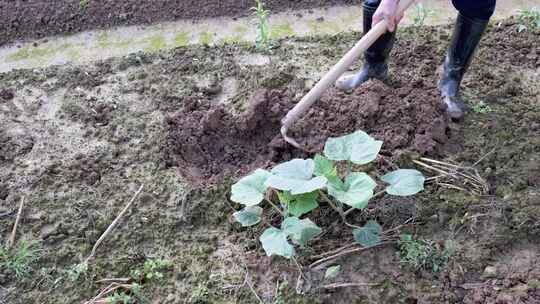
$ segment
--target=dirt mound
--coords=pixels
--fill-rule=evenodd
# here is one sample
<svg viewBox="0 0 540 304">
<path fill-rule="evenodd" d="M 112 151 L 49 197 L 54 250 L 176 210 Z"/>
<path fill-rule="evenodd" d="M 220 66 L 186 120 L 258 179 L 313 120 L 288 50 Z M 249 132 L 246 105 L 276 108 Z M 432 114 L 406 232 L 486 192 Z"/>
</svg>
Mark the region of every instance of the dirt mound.
<svg viewBox="0 0 540 304">
<path fill-rule="evenodd" d="M 178 166 L 184 175 L 199 180 L 214 179 L 219 176 L 243 174 L 257 167 L 262 167 L 294 157 L 303 157 L 308 156 L 286 144 L 279 134 L 280 120 L 295 104 L 286 90 L 259 90 L 249 102 L 246 111 L 236 117 L 228 113 L 222 105 L 211 105 L 208 100 L 191 98 L 184 101 L 184 108 L 169 118 L 169 143 L 172 164 Z M 345 93 L 335 89 L 330 89 L 291 130 L 291 135 L 311 151 L 321 151 L 328 137 L 340 136 L 358 130 L 363 130 L 376 138 L 384 141 L 383 149 L 390 153 L 397 149 L 411 149 L 426 155 L 436 153 L 441 144 L 448 140 L 448 120 L 440 103 L 440 97 L 436 88 L 427 86 L 420 82 L 411 87 L 393 88 L 379 81 L 370 81 L 351 93 Z"/>
</svg>

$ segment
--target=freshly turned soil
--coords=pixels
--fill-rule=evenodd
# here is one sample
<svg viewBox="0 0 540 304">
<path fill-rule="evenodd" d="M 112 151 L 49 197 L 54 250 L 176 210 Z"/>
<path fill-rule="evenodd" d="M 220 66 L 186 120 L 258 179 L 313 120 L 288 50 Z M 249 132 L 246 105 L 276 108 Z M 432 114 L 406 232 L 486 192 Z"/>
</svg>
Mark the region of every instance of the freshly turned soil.
<svg viewBox="0 0 540 304">
<path fill-rule="evenodd" d="M 221 106 L 210 106 L 208 102 L 194 99 L 184 102 L 185 107 L 169 119 L 170 134 L 169 145 L 173 151 L 175 161 L 185 175 L 196 180 L 213 180 L 219 176 L 241 172 L 245 172 L 293 157 L 303 157 L 308 155 L 286 144 L 279 134 L 280 120 L 294 104 L 287 91 L 263 89 L 254 94 L 249 103 L 247 110 L 237 117 L 230 114 Z M 409 87 L 393 88 L 379 81 L 373 80 L 363 85 L 350 94 L 331 88 L 294 127 L 290 134 L 311 152 L 321 152 L 328 137 L 335 137 L 362 130 L 376 138 L 384 141 L 383 150 L 413 150 L 422 154 L 434 154 L 443 143 L 448 141 L 448 121 L 437 89 L 418 82 Z"/>
<path fill-rule="evenodd" d="M 250 8 L 254 6 L 254 0 L 111 0 L 65 0 L 49 1 L 41 0 L 15 1 L 1 0 L 0 5 L 0 45 L 18 39 L 46 37 L 52 35 L 71 33 L 97 28 L 107 28 L 122 25 L 150 24 L 155 22 L 170 21 L 180 19 L 195 19 L 205 17 L 230 16 L 235 17 L 250 14 Z M 327 6 L 338 4 L 351 4 L 360 3 L 360 0 L 331 0 L 327 1 L 319 0 L 267 0 L 263 2 L 270 11 L 282 11 L 288 9 L 294 9 Z"/>
</svg>

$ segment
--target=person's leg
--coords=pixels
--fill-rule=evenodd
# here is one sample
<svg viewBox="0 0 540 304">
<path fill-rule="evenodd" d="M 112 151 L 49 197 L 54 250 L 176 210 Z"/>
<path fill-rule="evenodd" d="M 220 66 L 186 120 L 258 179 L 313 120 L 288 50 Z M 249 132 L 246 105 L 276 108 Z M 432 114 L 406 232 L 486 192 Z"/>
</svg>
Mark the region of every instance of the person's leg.
<svg viewBox="0 0 540 304">
<path fill-rule="evenodd" d="M 364 54 L 364 64 L 361 70 L 355 74 L 341 77 L 336 83 L 337 87 L 343 90 L 352 90 L 371 78 L 375 78 L 383 80 L 387 78 L 388 76 L 387 60 L 395 40 L 395 31 L 391 33 L 389 32 L 380 37 Z M 371 28 L 373 15 L 382 0 L 366 0 L 363 4 L 363 31 L 365 35 Z"/>
<path fill-rule="evenodd" d="M 487 26 L 489 20 L 495 9 L 496 0 L 452 0 L 453 4 L 459 12 L 454 29 L 450 46 L 445 59 L 443 73 L 439 86 L 442 95 L 447 106 L 447 111 L 453 119 L 462 119 L 465 109 L 464 103 L 459 98 L 459 87 L 462 79 L 470 64 L 479 42 Z"/>
</svg>

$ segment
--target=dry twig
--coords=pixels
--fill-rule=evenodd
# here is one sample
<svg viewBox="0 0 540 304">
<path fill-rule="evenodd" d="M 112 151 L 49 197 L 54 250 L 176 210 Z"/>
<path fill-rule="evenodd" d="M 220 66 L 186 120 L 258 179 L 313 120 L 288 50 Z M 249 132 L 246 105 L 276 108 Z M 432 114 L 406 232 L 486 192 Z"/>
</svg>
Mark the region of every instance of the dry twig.
<svg viewBox="0 0 540 304">
<path fill-rule="evenodd" d="M 25 199 L 23 195 L 21 198 L 21 199 L 17 215 L 13 228 L 10 238 L 8 241 L 7 246 L 8 249 L 12 247 L 15 243 L 17 229 L 21 216 L 24 204 Z"/>
<path fill-rule="evenodd" d="M 362 287 L 377 286 L 381 284 L 379 283 L 355 283 L 352 282 L 348 283 L 337 283 L 325 285 L 320 287 L 319 289 L 333 289 L 351 287 Z"/>
<path fill-rule="evenodd" d="M 144 186 L 144 184 L 142 184 L 138 190 L 134 195 L 129 202 L 113 221 L 108 227 L 106 230 L 100 237 L 96 242 L 92 249 L 91 253 L 85 261 L 85 263 L 88 263 L 94 256 L 98 247 L 103 241 L 111 232 L 115 227 L 119 221 L 122 217 L 124 215 L 134 202 L 142 190 Z"/>
<path fill-rule="evenodd" d="M 386 242 L 382 242 L 376 245 L 369 247 L 359 247 L 342 251 L 327 257 L 318 260 L 309 265 L 310 268 L 314 268 L 319 265 L 328 261 L 333 260 L 339 257 L 353 253 L 365 251 L 371 249 L 385 245 L 394 243 L 396 243 L 392 241 L 388 241 Z"/>
</svg>

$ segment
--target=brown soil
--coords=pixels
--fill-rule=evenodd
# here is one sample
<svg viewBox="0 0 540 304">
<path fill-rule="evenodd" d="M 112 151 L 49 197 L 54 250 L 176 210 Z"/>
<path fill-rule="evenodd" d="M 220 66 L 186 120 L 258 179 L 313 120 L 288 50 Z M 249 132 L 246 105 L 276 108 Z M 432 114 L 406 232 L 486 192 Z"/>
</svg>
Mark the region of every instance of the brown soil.
<svg viewBox="0 0 540 304">
<path fill-rule="evenodd" d="M 222 1 L 214 0 L 195 1 L 191 0 L 164 0 L 160 1 L 148 0 L 75 0 L 46 1 L 42 0 L 18 1 L 8 1 L 2 0 L 0 4 L 0 45 L 15 40 L 29 38 L 40 38 L 52 35 L 78 32 L 89 29 L 112 27 L 122 25 L 150 24 L 155 22 L 170 21 L 185 18 L 193 19 L 207 17 L 248 15 L 255 2 L 250 0 L 226 0 Z M 345 4 L 359 3 L 359 0 L 332 0 L 328 1 L 316 0 L 299 0 L 295 1 L 279 0 L 268 0 L 264 2 L 267 8 L 273 11 Z"/>
<path fill-rule="evenodd" d="M 239 174 L 275 162 L 289 159 L 293 156 L 305 156 L 285 142 L 279 134 L 280 120 L 294 104 L 290 93 L 285 90 L 268 90 L 264 89 L 254 94 L 248 104 L 247 110 L 237 117 L 227 112 L 223 105 L 212 106 L 208 101 L 191 98 L 184 100 L 184 108 L 169 119 L 170 133 L 169 144 L 172 148 L 173 160 L 186 176 L 202 180 L 215 180 L 216 175 Z M 345 93 L 333 88 L 327 91 L 323 96 L 294 127 L 290 134 L 311 152 L 322 152 L 326 139 L 362 130 L 384 142 L 383 150 L 395 151 L 397 149 L 412 150 L 421 154 L 432 154 L 437 153 L 441 145 L 448 141 L 448 121 L 437 89 L 421 82 L 399 88 L 394 88 L 374 79 L 351 93 Z"/>
</svg>

